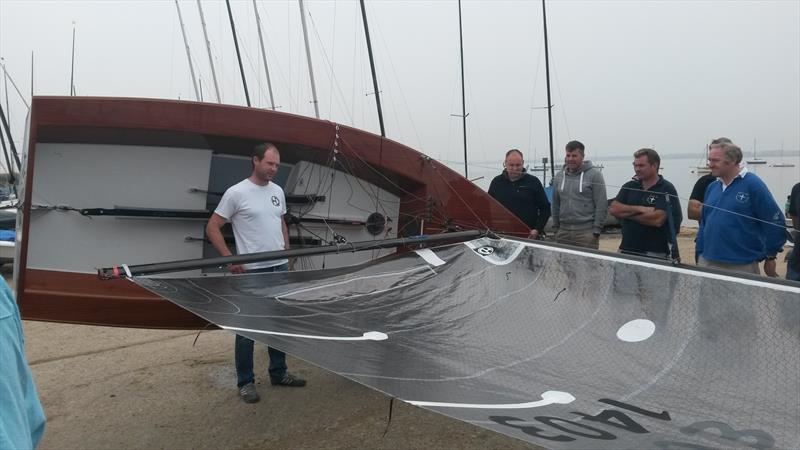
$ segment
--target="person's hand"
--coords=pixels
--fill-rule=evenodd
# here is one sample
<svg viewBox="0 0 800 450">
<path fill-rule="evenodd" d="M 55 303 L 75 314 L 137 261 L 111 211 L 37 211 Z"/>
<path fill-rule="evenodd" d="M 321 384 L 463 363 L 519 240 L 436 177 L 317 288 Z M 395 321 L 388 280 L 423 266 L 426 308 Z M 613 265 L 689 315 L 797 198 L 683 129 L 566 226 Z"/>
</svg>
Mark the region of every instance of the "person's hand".
<svg viewBox="0 0 800 450">
<path fill-rule="evenodd" d="M 538 230 L 534 229 L 533 228 L 530 232 L 529 237 L 531 239 L 538 240 L 539 236 L 539 234 Z"/>
<path fill-rule="evenodd" d="M 776 259 L 768 259 L 764 261 L 764 270 L 765 274 L 769 277 L 777 278 L 778 276 L 777 272 L 776 271 Z"/>
<path fill-rule="evenodd" d="M 242 274 L 246 272 L 246 271 L 243 265 L 236 264 L 232 264 L 230 265 L 229 266 L 229 271 L 233 274 Z"/>
</svg>

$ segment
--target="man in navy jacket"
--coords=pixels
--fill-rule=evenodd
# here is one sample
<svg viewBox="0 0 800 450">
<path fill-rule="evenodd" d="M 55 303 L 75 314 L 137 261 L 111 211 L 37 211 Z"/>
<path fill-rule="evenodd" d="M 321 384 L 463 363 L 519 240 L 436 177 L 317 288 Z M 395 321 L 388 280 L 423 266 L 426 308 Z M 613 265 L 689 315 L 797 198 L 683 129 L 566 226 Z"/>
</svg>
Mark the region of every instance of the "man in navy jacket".
<svg viewBox="0 0 800 450">
<path fill-rule="evenodd" d="M 707 187 L 697 241 L 699 256 L 698 265 L 759 274 L 759 263 L 764 260 L 764 271 L 768 277 L 776 277 L 776 256 L 782 249 L 785 242 L 786 230 L 782 211 L 764 183 L 757 175 L 739 166 L 742 159 L 741 149 L 733 144 L 723 143 L 711 146 L 708 159 L 712 175 L 719 178 Z"/>
<path fill-rule="evenodd" d="M 680 229 L 682 214 L 677 193 L 673 185 L 659 174 L 660 157 L 655 150 L 646 148 L 635 151 L 633 165 L 636 175 L 633 180 L 625 183 L 609 208 L 609 213 L 620 219 L 622 226 L 622 240 L 620 246 L 620 252 L 661 259 L 679 260 L 678 250 L 675 244 L 675 236 Z"/>
<path fill-rule="evenodd" d="M 538 178 L 525 172 L 523 155 L 518 149 L 511 149 L 506 154 L 504 165 L 505 170 L 491 181 L 488 193 L 527 225 L 531 230 L 529 238 L 536 239 L 543 235 L 545 226 L 551 214 L 550 204 L 545 194 L 542 184 Z"/>
</svg>

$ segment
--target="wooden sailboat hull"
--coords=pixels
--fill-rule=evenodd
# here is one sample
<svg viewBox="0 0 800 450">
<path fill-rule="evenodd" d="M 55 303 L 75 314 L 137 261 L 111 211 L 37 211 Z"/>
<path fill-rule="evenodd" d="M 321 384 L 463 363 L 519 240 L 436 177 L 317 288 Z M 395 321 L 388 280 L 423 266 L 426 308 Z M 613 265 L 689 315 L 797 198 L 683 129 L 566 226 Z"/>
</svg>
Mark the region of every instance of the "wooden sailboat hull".
<svg viewBox="0 0 800 450">
<path fill-rule="evenodd" d="M 157 262 L 216 255 L 202 239 L 205 220 L 179 216 L 183 212 L 212 211 L 221 191 L 249 175 L 249 153 L 256 142 L 273 141 L 281 151 L 283 177 L 280 182 L 289 196 L 302 197 L 307 194 L 318 199 L 307 205 L 290 205 L 290 212 L 306 223 L 290 232 L 302 244 L 320 245 L 334 237 L 328 231 L 353 241 L 471 229 L 488 229 L 526 237 L 527 227 L 477 186 L 445 166 L 406 146 L 367 132 L 331 122 L 267 110 L 181 101 L 113 98 L 39 97 L 33 98 L 25 148 L 20 217 L 15 274 L 18 303 L 25 319 L 136 327 L 198 328 L 205 322 L 127 281 L 100 281 L 95 274 L 96 267 Z M 123 208 L 156 211 L 158 217 L 85 216 L 87 210 L 119 211 Z M 363 253 L 317 261 L 313 267 L 347 265 L 387 253 Z M 377 234 L 365 228 L 370 212 L 380 212 L 388 222 Z"/>
</svg>

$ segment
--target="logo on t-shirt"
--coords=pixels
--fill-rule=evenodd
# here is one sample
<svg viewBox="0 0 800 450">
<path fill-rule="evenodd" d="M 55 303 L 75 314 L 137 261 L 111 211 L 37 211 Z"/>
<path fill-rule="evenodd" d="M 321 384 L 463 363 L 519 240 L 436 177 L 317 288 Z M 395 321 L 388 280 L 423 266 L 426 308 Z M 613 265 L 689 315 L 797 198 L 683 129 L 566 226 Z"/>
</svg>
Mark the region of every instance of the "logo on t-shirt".
<svg viewBox="0 0 800 450">
<path fill-rule="evenodd" d="M 747 203 L 749 200 L 749 194 L 746 192 L 738 192 L 736 195 L 736 200 L 742 203 Z"/>
<path fill-rule="evenodd" d="M 277 196 L 273 195 L 271 198 L 271 201 L 274 206 L 279 207 L 281 203 L 280 202 L 279 198 Z"/>
<path fill-rule="evenodd" d="M 646 202 L 649 204 L 654 204 L 656 201 L 656 196 L 652 194 L 646 198 Z"/>
</svg>

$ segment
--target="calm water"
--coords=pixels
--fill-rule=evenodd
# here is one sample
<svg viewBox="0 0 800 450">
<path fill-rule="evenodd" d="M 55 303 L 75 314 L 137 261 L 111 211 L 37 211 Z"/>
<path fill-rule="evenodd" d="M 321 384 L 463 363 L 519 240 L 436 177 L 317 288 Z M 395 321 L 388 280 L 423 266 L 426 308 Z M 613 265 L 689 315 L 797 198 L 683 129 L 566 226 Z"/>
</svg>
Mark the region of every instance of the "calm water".
<svg viewBox="0 0 800 450">
<path fill-rule="evenodd" d="M 782 210 L 793 185 L 800 181 L 800 156 L 785 157 L 765 157 L 767 164 L 753 165 L 748 165 L 748 170 L 755 173 L 765 182 Z M 660 173 L 676 187 L 685 214 L 688 198 L 696 181 L 699 176 L 693 172 L 696 167 L 704 162 L 701 158 L 678 158 L 672 159 L 662 156 L 662 169 Z M 634 175 L 631 160 L 591 160 L 596 164 L 602 164 L 604 177 L 607 187 L 608 198 L 616 197 L 620 187 Z M 493 177 L 500 173 L 502 169 L 502 161 L 495 164 L 476 164 L 470 166 L 470 178 L 482 189 L 487 190 Z M 463 174 L 463 166 L 454 165 L 450 167 Z M 773 167 L 774 164 L 794 164 L 794 167 Z M 685 219 L 684 224 L 688 226 L 696 226 L 696 222 Z M 541 171 L 531 173 L 542 179 Z M 546 177 L 546 183 L 550 182 L 549 170 Z M 476 180 L 477 177 L 484 177 Z"/>
</svg>

